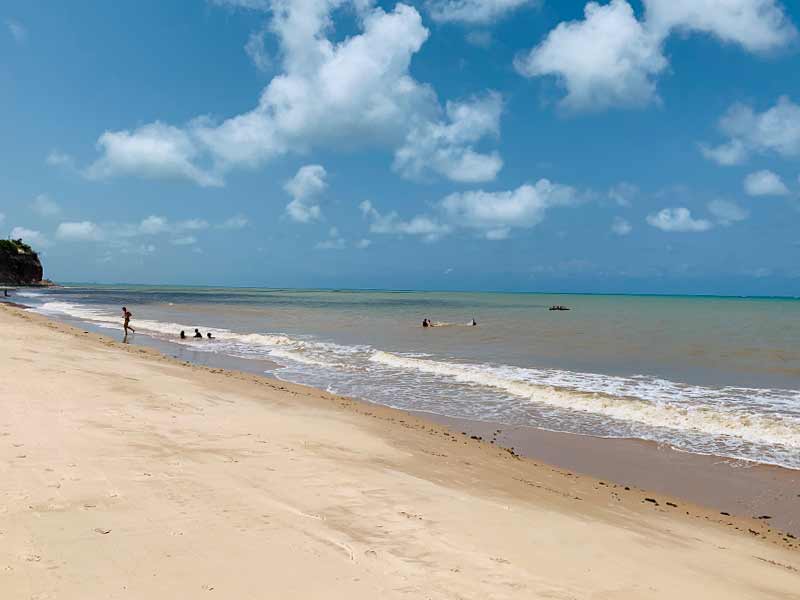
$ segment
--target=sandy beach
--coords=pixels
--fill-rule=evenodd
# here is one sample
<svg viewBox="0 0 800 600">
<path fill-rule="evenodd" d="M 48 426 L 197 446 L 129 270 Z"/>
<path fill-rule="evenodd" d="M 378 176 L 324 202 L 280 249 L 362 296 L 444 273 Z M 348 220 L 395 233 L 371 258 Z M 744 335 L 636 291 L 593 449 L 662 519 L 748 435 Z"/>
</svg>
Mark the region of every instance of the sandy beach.
<svg viewBox="0 0 800 600">
<path fill-rule="evenodd" d="M 730 517 L 679 499 L 584 476 L 518 457 L 499 447 L 410 414 L 244 373 L 185 364 L 148 349 L 78 330 L 9 305 L 0 307 L 0 404 L 0 597 L 12 599 L 172 598 L 434 598 L 796 598 L 800 585 L 800 546 L 797 539 L 773 529 L 769 520 Z"/>
</svg>

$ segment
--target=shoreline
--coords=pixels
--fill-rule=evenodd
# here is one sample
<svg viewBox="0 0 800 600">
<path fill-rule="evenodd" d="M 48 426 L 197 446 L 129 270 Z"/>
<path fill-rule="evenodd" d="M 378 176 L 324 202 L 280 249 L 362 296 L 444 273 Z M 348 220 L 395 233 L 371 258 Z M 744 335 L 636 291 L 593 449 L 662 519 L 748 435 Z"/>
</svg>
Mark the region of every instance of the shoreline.
<svg viewBox="0 0 800 600">
<path fill-rule="evenodd" d="M 493 438 L 499 448 L 511 448 L 520 456 L 619 485 L 631 487 L 677 498 L 724 513 L 744 518 L 767 516 L 772 525 L 800 538 L 800 470 L 716 455 L 706 455 L 680 451 L 663 444 L 634 438 L 609 438 L 540 429 L 532 426 L 506 425 L 494 422 L 460 418 L 434 413 L 396 409 L 360 398 L 353 401 L 414 415 L 424 420 L 490 442 Z M 190 350 L 143 334 L 138 338 L 134 337 L 130 345 L 151 348 L 168 358 L 214 369 L 241 371 L 290 385 L 298 385 L 264 372 L 273 370 L 279 365 L 266 359 L 240 359 L 219 354 Z M 77 320 L 58 319 L 32 313 L 43 319 L 71 327 L 78 325 L 94 331 L 94 335 L 109 337 L 105 330 Z M 309 386 L 303 386 L 321 393 L 328 392 Z"/>
<path fill-rule="evenodd" d="M 775 530 L 768 521 L 725 516 L 677 498 L 613 484 L 520 457 L 411 414 L 244 372 L 194 365 L 141 346 L 123 344 L 7 305 L 0 312 L 6 343 L 0 347 L 0 466 L 4 472 L 0 485 L 0 588 L 14 598 L 189 597 L 216 590 L 222 597 L 257 598 L 268 592 L 275 597 L 352 599 L 418 597 L 432 598 L 639 597 L 789 598 L 800 586 L 800 541 Z"/>
</svg>

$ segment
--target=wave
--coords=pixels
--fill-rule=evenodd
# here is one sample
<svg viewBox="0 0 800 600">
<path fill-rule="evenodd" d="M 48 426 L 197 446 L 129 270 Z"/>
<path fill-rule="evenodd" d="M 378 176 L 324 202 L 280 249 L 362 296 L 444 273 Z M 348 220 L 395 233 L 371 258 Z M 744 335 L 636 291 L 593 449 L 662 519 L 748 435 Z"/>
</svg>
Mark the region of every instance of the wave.
<svg viewBox="0 0 800 600">
<path fill-rule="evenodd" d="M 681 449 L 718 454 L 800 468 L 800 391 L 759 388 L 695 386 L 648 376 L 626 377 L 552 369 L 528 368 L 497 364 L 456 362 L 422 353 L 394 353 L 364 345 L 345 345 L 304 336 L 292 336 L 282 333 L 235 332 L 228 329 L 136 318 L 134 325 L 137 331 L 200 351 L 219 353 L 242 358 L 257 358 L 279 363 L 287 380 L 327 388 L 336 387 L 339 393 L 354 395 L 400 408 L 438 412 L 452 416 L 522 423 L 555 430 L 613 437 L 633 437 L 670 443 Z M 48 315 L 72 317 L 105 328 L 122 329 L 122 318 L 107 308 L 47 299 L 36 310 Z M 215 341 L 177 338 L 181 330 L 192 332 L 195 327 L 215 333 Z"/>
<path fill-rule="evenodd" d="M 534 370 L 511 367 L 452 363 L 407 357 L 377 350 L 371 358 L 373 362 L 397 368 L 414 370 L 453 379 L 459 383 L 496 388 L 513 395 L 553 407 L 604 416 L 654 427 L 662 427 L 719 436 L 734 436 L 755 444 L 779 444 L 793 448 L 800 448 L 800 418 L 794 419 L 786 415 L 758 414 L 724 406 L 683 402 L 681 396 L 671 398 L 672 402 L 654 401 L 640 397 L 611 395 L 593 390 L 566 389 L 533 381 L 538 373 Z"/>
</svg>

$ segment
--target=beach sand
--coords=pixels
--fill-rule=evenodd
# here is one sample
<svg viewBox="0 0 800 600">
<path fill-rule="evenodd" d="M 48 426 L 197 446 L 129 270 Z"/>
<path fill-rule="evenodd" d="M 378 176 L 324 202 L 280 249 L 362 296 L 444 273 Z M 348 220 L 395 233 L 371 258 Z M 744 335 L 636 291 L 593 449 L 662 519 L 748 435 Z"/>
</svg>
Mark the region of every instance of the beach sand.
<svg viewBox="0 0 800 600">
<path fill-rule="evenodd" d="M 800 544 L 762 520 L 727 517 L 676 498 L 644 492 L 544 465 L 412 415 L 245 373 L 183 364 L 144 347 L 124 345 L 9 306 L 0 309 L 0 599 L 183 598 L 477 598 L 797 598 L 800 587 Z"/>
</svg>

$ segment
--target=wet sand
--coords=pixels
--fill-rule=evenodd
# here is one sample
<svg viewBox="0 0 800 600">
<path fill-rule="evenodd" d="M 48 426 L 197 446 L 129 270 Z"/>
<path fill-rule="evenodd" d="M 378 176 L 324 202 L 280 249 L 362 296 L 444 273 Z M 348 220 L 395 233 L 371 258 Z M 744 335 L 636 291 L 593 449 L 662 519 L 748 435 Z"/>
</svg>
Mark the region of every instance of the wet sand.
<svg viewBox="0 0 800 600">
<path fill-rule="evenodd" d="M 674 496 L 732 515 L 747 517 L 771 517 L 767 520 L 772 526 L 800 537 L 800 471 L 720 457 L 693 454 L 677 451 L 667 446 L 641 440 L 621 439 L 607 439 L 545 431 L 531 427 L 511 426 L 424 414 L 420 416 L 503 447 L 513 448 L 516 453 L 574 472 L 590 475 L 604 481 Z"/>
<path fill-rule="evenodd" d="M 224 598 L 676 598 L 792 598 L 800 587 L 800 544 L 763 520 L 730 517 L 671 496 L 622 486 L 535 462 L 417 416 L 246 373 L 186 364 L 144 347 L 122 344 L 5 305 L 0 308 L 0 470 L 0 595 L 11 598 L 193 598 L 212 593 Z"/>
</svg>

